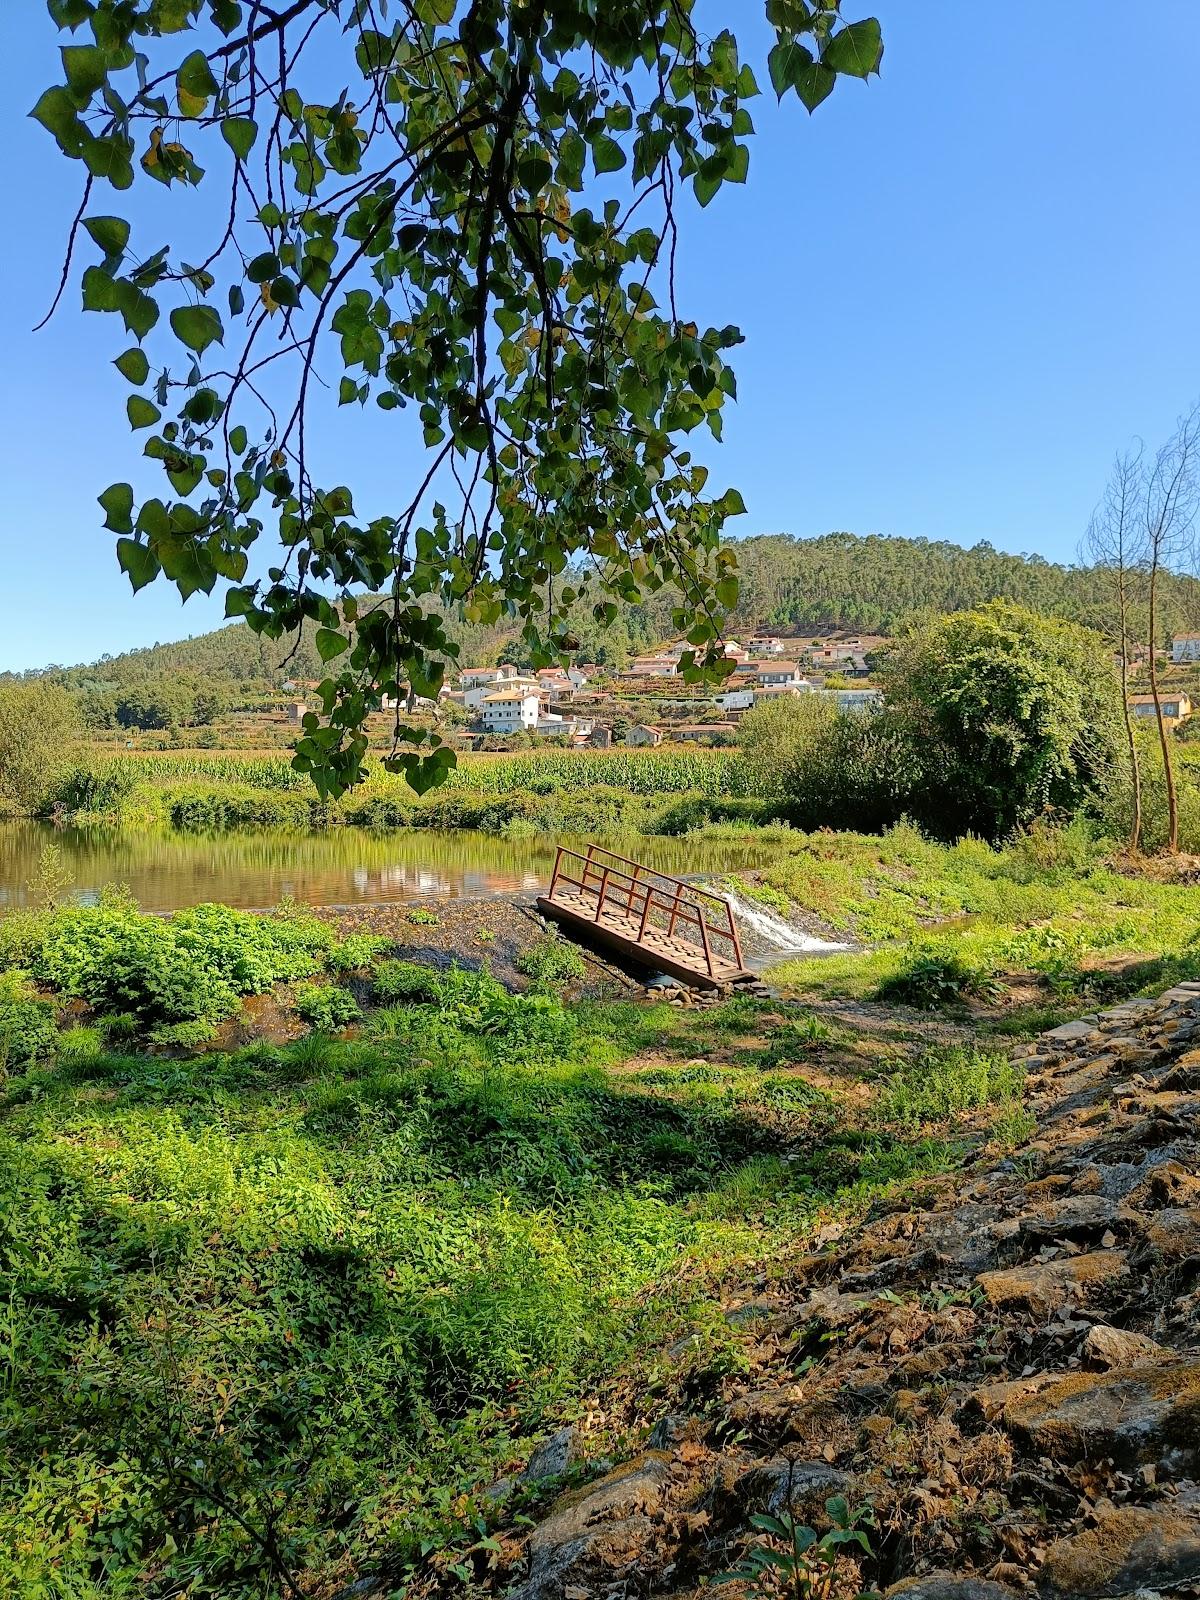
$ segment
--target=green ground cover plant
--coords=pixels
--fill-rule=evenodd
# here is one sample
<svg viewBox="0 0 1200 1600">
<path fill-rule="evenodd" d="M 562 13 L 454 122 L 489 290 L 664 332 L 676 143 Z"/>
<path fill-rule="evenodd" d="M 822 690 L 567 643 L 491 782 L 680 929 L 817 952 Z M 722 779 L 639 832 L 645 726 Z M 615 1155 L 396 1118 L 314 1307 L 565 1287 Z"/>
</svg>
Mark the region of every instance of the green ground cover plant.
<svg viewBox="0 0 1200 1600">
<path fill-rule="evenodd" d="M 1108 844 L 1081 822 L 1065 828 L 1037 827 L 998 848 L 970 838 L 949 846 L 931 841 L 904 823 L 878 836 L 770 831 L 774 860 L 756 876 L 784 895 L 794 912 L 811 913 L 865 948 L 813 961 L 785 961 L 770 970 L 771 981 L 793 994 L 876 997 L 885 1002 L 949 1008 L 993 1003 L 1007 980 L 1024 973 L 1067 1006 L 1160 988 L 1191 971 L 1200 953 L 1200 908 L 1190 887 L 1117 867 Z"/>
<path fill-rule="evenodd" d="M 803 1012 L 789 1026 L 765 1002 L 738 1000 L 701 1015 L 629 1001 L 563 1004 L 550 992 L 510 993 L 485 971 L 376 960 L 362 1035 L 203 1051 L 204 1016 L 166 1018 L 185 975 L 228 1001 L 285 981 L 318 1028 L 339 1025 L 324 1008 L 355 998 L 322 978 L 335 942 L 328 928 L 294 909 L 263 917 L 210 906 L 173 919 L 149 919 L 122 901 L 0 920 L 0 950 L 34 955 L 38 979 L 7 969 L 1 992 L 53 1019 L 68 995 L 81 995 L 92 1016 L 53 1033 L 0 1081 L 0 1336 L 8 1365 L 0 1471 L 0 1588 L 90 1600 L 160 1589 L 210 1600 L 249 1600 L 266 1592 L 327 1592 L 376 1571 L 398 1590 L 424 1581 L 442 1554 L 474 1541 L 497 1514 L 483 1490 L 528 1443 L 569 1416 L 582 1393 L 699 1325 L 721 1329 L 699 1360 L 738 1359 L 713 1297 L 727 1273 L 780 1259 L 830 1214 L 847 1216 L 882 1192 L 962 1159 L 953 1119 L 995 1089 L 966 1064 L 946 1067 L 940 1101 L 900 1102 L 893 1078 L 871 1079 L 874 1112 L 862 1111 L 862 1073 L 848 1076 L 849 1099 L 805 1076 L 809 1057 L 838 1047 L 840 1031 Z"/>
<path fill-rule="evenodd" d="M 586 964 L 577 946 L 554 931 L 549 930 L 517 955 L 516 969 L 539 984 L 548 985 L 559 985 L 574 979 L 581 979 L 586 973 Z"/>
<path fill-rule="evenodd" d="M 361 1017 L 361 1010 L 353 996 L 345 989 L 333 984 L 303 984 L 298 987 L 293 996 L 293 1005 L 297 1013 L 314 1031 L 333 1032 L 344 1028 Z"/>
</svg>

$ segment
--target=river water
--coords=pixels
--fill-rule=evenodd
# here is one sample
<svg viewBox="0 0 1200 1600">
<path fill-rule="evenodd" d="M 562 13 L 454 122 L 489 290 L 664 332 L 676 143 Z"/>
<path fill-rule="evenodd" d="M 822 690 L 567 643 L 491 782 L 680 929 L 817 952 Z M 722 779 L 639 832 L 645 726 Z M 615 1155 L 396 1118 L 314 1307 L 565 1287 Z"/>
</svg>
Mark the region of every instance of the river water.
<svg viewBox="0 0 1200 1600">
<path fill-rule="evenodd" d="M 314 906 L 535 894 L 548 885 L 555 857 L 556 840 L 511 841 L 480 833 L 405 829 L 382 834 L 348 827 L 310 834 L 244 831 L 205 835 L 152 831 L 60 828 L 25 822 L 0 825 L 0 912 L 28 902 L 46 844 L 57 845 L 74 891 L 87 902 L 106 885 L 126 885 L 144 910 L 162 912 L 209 901 L 245 908 L 267 908 L 288 897 Z M 709 876 L 766 864 L 770 849 L 751 837 L 716 840 L 640 838 L 618 848 L 655 869 L 678 876 Z"/>
</svg>

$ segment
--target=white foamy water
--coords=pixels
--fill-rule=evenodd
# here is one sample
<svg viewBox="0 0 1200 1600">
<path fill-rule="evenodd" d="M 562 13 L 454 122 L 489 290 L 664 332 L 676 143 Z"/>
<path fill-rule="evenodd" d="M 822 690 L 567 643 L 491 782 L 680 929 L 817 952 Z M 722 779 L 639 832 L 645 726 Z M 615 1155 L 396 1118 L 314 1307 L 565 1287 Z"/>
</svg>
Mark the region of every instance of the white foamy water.
<svg viewBox="0 0 1200 1600">
<path fill-rule="evenodd" d="M 725 894 L 739 922 L 753 929 L 763 941 L 786 953 L 828 953 L 852 949 L 850 944 L 819 939 L 794 926 L 766 908 L 743 899 L 725 890 Z"/>
</svg>

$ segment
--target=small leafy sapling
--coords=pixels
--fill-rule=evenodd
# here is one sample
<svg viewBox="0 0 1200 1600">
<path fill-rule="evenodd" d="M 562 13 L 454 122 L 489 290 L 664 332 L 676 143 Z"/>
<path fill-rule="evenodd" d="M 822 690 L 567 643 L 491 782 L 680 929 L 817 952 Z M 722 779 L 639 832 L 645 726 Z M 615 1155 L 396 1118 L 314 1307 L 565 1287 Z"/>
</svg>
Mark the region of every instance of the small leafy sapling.
<svg viewBox="0 0 1200 1600">
<path fill-rule="evenodd" d="M 747 1549 L 737 1567 L 721 1575 L 721 1582 L 742 1582 L 758 1593 L 784 1594 L 791 1600 L 830 1600 L 840 1558 L 848 1546 L 856 1546 L 869 1556 L 872 1550 L 866 1529 L 874 1525 L 873 1510 L 867 1505 L 852 1512 L 844 1496 L 835 1496 L 826 1501 L 825 1508 L 832 1525 L 823 1535 L 798 1521 L 787 1508 L 776 1515 L 761 1512 L 751 1517 L 751 1525 L 765 1537 Z M 789 1469 L 787 1501 L 791 1499 L 792 1475 Z"/>
</svg>

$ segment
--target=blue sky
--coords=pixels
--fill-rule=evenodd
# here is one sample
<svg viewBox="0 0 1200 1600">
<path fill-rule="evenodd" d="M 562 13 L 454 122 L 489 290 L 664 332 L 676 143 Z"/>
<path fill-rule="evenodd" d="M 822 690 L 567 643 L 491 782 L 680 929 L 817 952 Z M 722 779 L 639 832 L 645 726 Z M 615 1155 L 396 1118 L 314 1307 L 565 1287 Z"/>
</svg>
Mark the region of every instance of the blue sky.
<svg viewBox="0 0 1200 1600">
<path fill-rule="evenodd" d="M 1115 449 L 1137 433 L 1155 442 L 1200 391 L 1200 164 L 1198 160 L 1200 9 L 1195 0 L 1158 0 L 1150 26 L 1131 26 L 1129 5 L 1103 0 L 985 6 L 964 0 L 875 0 L 887 43 L 882 79 L 846 84 L 810 119 L 794 100 L 758 99 L 749 183 L 683 215 L 679 304 L 700 323 L 738 323 L 748 338 L 736 355 L 741 400 L 727 419 L 725 446 L 703 450 L 717 484 L 736 483 L 749 507 L 735 531 L 819 534 L 834 529 L 978 542 L 1070 561 Z M 6 602 L 0 632 L 0 670 L 77 661 L 218 626 L 222 600 L 197 596 L 184 609 L 166 584 L 131 597 L 94 500 L 113 479 L 136 478 L 138 452 L 124 422 L 125 384 L 107 363 L 124 347 L 107 318 L 81 317 L 74 285 L 50 329 L 32 336 L 56 284 L 65 229 L 77 202 L 76 182 L 45 133 L 22 114 L 58 74 L 57 35 L 37 0 L 6 6 L 0 76 L 7 217 L 21 232 L 0 254 L 4 383 L 0 392 L 0 575 Z M 417 457 L 395 446 L 395 415 L 353 410 L 331 420 L 324 444 L 340 475 L 378 509 L 398 503 Z M 708 17 L 760 15 L 758 0 L 702 0 Z M 743 31 L 752 46 L 765 36 L 753 20 Z"/>
</svg>

